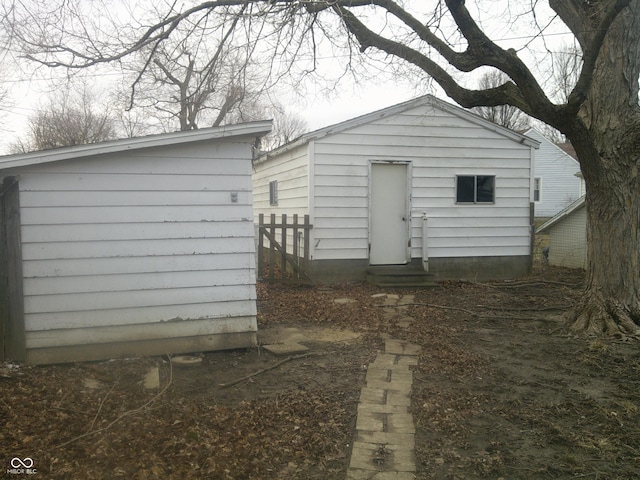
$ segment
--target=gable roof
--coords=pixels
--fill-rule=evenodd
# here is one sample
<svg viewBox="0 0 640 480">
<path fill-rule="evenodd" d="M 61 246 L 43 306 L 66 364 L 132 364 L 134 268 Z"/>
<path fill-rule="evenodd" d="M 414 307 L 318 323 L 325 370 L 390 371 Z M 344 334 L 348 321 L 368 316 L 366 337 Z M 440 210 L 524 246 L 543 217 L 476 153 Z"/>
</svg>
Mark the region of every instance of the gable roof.
<svg viewBox="0 0 640 480">
<path fill-rule="evenodd" d="M 575 163 L 578 168 L 580 168 L 575 151 L 570 143 L 557 144 L 550 140 L 543 134 L 536 129 L 532 127 L 524 131 L 523 134 L 529 136 L 532 132 L 538 136 L 542 138 L 550 145 L 557 150 L 560 155 L 569 159 Z"/>
<path fill-rule="evenodd" d="M 542 224 L 536 231 L 536 233 L 544 233 L 562 220 L 570 215 L 574 212 L 584 207 L 585 205 L 585 196 L 583 195 L 578 199 L 564 209 L 559 212 L 553 217 Z"/>
<path fill-rule="evenodd" d="M 430 95 L 425 95 L 420 97 L 363 115 L 304 134 L 296 139 L 271 151 L 263 153 L 259 160 L 263 161 L 273 156 L 278 155 L 310 142 L 366 124 L 378 119 L 388 117 L 418 107 L 428 105 L 464 119 L 509 138 L 520 143 L 537 148 L 541 142 L 491 122 L 463 108 L 456 106 Z"/>
<path fill-rule="evenodd" d="M 0 170 L 18 167 L 30 166 L 104 154 L 131 151 L 147 148 L 170 146 L 209 140 L 244 136 L 259 137 L 265 135 L 272 130 L 272 121 L 261 121 L 169 133 L 122 139 L 91 144 L 86 144 L 5 156 L 0 156 Z"/>
<path fill-rule="evenodd" d="M 569 142 L 558 143 L 557 146 L 573 158 L 577 160 L 578 160 L 577 153 L 575 149 L 571 143 Z"/>
</svg>

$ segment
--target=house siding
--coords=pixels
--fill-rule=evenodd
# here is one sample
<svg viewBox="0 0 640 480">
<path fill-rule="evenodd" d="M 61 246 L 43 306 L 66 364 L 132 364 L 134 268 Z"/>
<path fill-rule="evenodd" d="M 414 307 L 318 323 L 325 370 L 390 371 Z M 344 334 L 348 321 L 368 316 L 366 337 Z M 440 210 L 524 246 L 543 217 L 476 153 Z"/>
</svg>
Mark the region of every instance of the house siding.
<svg viewBox="0 0 640 480">
<path fill-rule="evenodd" d="M 253 192 L 255 205 L 254 212 L 256 220 L 260 214 L 283 213 L 304 215 L 309 213 L 309 181 L 308 148 L 306 144 L 276 159 L 261 162 L 255 166 L 253 177 Z M 278 206 L 270 206 L 269 189 L 269 183 L 274 180 L 278 182 Z"/>
<path fill-rule="evenodd" d="M 258 225 L 260 213 L 265 215 L 265 221 L 269 221 L 270 214 L 276 214 L 279 222 L 282 214 L 288 215 L 288 222 L 293 222 L 293 215 L 298 214 L 301 219 L 310 212 L 309 201 L 309 145 L 304 145 L 276 159 L 271 159 L 255 167 L 253 177 L 254 208 L 255 224 Z M 277 181 L 277 187 L 278 205 L 270 205 L 269 185 L 271 181 Z M 292 230 L 287 233 L 286 246 L 288 252 L 293 252 L 294 242 Z M 282 243 L 282 234 L 279 228 L 275 233 L 276 240 Z M 257 244 L 259 234 L 257 231 L 256 238 Z"/>
<path fill-rule="evenodd" d="M 526 135 L 540 142 L 540 147 L 536 154 L 534 165 L 534 178 L 540 178 L 540 200 L 535 202 L 535 216 L 541 218 L 552 217 L 579 198 L 583 194 L 581 186 L 581 180 L 576 174 L 580 172 L 580 166 L 576 160 L 535 130 L 529 130 Z"/>
<path fill-rule="evenodd" d="M 451 257 L 528 255 L 530 246 L 529 212 L 530 148 L 451 114 L 429 106 L 423 106 L 365 124 L 315 141 L 315 162 L 314 259 L 368 259 L 369 161 L 409 162 L 412 166 L 411 195 L 411 258 L 421 257 L 422 212 L 429 218 L 429 257 Z M 478 205 L 464 206 L 455 204 L 455 177 L 467 174 L 496 175 L 496 201 L 494 205 Z"/>
<path fill-rule="evenodd" d="M 583 206 L 560 220 L 548 230 L 549 238 L 549 263 L 553 265 L 574 268 L 586 268 L 587 256 L 587 237 L 586 232 L 587 212 L 585 207 Z"/>
<path fill-rule="evenodd" d="M 103 358 L 113 355 L 139 353 L 159 353 L 248 346 L 255 343 L 256 326 L 254 240 L 251 180 L 251 146 L 249 142 L 222 140 L 138 150 L 18 168 L 20 192 L 25 334 L 28 361 L 35 363 Z"/>
<path fill-rule="evenodd" d="M 272 152 L 255 165 L 256 213 L 309 213 L 313 226 L 311 233 L 311 274 L 317 282 L 359 280 L 365 278 L 370 259 L 371 223 L 375 217 L 371 212 L 371 174 L 376 163 L 396 163 L 406 165 L 409 182 L 406 194 L 408 223 L 407 261 L 420 267 L 423 254 L 423 215 L 427 216 L 428 254 L 430 262 L 442 277 L 510 278 L 527 272 L 531 259 L 531 205 L 533 154 L 537 142 L 481 119 L 466 111 L 429 96 L 420 98 L 307 134 L 291 144 Z M 266 191 L 268 181 L 287 177 L 294 157 L 300 175 L 307 175 L 309 199 L 301 211 L 302 198 L 270 207 Z M 457 175 L 490 175 L 496 178 L 495 202 L 491 204 L 463 205 L 455 204 Z M 393 262 L 397 262 L 402 255 L 400 246 L 394 252 Z M 295 179 L 302 186 L 305 182 L 301 176 Z M 393 209 L 402 210 L 399 200 Z M 398 192 L 403 188 L 397 181 Z"/>
</svg>

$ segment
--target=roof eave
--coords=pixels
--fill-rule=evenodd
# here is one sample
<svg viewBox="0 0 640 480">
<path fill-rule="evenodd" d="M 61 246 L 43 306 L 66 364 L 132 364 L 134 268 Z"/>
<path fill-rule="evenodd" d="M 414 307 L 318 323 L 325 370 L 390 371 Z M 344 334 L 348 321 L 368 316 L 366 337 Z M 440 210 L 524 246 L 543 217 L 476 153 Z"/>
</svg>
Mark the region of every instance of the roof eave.
<svg viewBox="0 0 640 480">
<path fill-rule="evenodd" d="M 553 226 L 572 213 L 585 205 L 585 196 L 583 195 L 578 199 L 564 209 L 548 220 L 541 225 L 536 231 L 536 233 L 543 233 L 550 229 Z"/>
<path fill-rule="evenodd" d="M 194 130 L 152 135 L 141 137 L 122 139 L 92 144 L 79 145 L 54 149 L 0 157 L 0 170 L 37 165 L 92 156 L 166 146 L 177 145 L 194 142 L 236 137 L 260 137 L 269 133 L 272 128 L 271 120 L 253 122 Z"/>
<path fill-rule="evenodd" d="M 524 134 L 526 136 L 532 131 L 536 133 L 546 140 L 548 143 L 560 153 L 575 163 L 579 169 L 580 165 L 578 160 L 568 153 L 561 148 L 556 144 L 547 138 L 544 134 L 539 131 L 534 127 L 531 127 L 525 131 Z M 540 144 L 543 142 L 537 142 Z"/>
<path fill-rule="evenodd" d="M 300 146 L 327 136 L 341 132 L 351 128 L 366 124 L 376 119 L 387 117 L 418 106 L 428 104 L 444 110 L 456 116 L 464 118 L 485 128 L 507 137 L 519 143 L 535 148 L 539 148 L 540 142 L 527 136 L 513 131 L 489 121 L 461 107 L 454 105 L 430 95 L 425 95 L 382 109 L 378 110 L 332 125 L 307 133 L 287 144 L 259 156 L 255 163 L 263 162 L 292 150 Z"/>
</svg>

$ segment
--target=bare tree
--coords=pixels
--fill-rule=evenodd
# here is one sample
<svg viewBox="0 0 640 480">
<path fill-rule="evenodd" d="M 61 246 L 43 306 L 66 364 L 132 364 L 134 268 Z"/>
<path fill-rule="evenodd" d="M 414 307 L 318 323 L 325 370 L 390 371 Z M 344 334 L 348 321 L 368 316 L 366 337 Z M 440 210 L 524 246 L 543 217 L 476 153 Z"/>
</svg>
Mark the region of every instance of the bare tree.
<svg viewBox="0 0 640 480">
<path fill-rule="evenodd" d="M 17 140 L 9 149 L 15 153 L 44 150 L 75 145 L 95 143 L 116 138 L 115 120 L 108 111 L 97 109 L 95 97 L 88 90 L 84 89 L 79 94 L 68 90 L 50 100 L 48 104 L 40 108 L 28 119 L 28 134 L 26 138 Z"/>
<path fill-rule="evenodd" d="M 64 66 L 75 69 L 122 59 L 138 50 L 158 48 L 184 22 L 196 23 L 213 14 L 227 25 L 239 18 L 236 41 L 253 42 L 256 54 L 279 59 L 270 66 L 289 68 L 296 57 L 303 63 L 300 69 L 313 72 L 318 66 L 318 48 L 346 48 L 345 64 L 354 65 L 360 58 L 397 59 L 436 82 L 447 95 L 464 107 L 510 105 L 562 132 L 575 147 L 587 187 L 588 235 L 588 268 L 585 295 L 571 315 L 572 329 L 581 333 L 640 334 L 640 132 L 640 110 L 638 99 L 640 64 L 640 0 L 549 0 L 548 6 L 540 2 L 504 2 L 501 13 L 483 11 L 494 4 L 448 0 L 416 2 L 384 0 L 210 0 L 178 11 L 168 10 L 153 23 L 123 28 L 115 43 L 105 34 L 86 39 L 86 32 L 104 32 L 104 26 L 92 24 L 70 0 L 64 0 L 62 9 L 48 8 L 45 14 L 30 12 L 30 18 L 40 18 L 39 27 L 17 32 L 30 58 L 50 66 Z M 583 56 L 579 76 L 566 101 L 554 101 L 552 92 L 545 90 L 548 74 L 538 66 L 549 59 L 526 60 L 527 46 L 554 26 L 571 32 Z M 479 89 L 470 87 L 470 75 L 483 66 L 502 71 L 508 79 L 495 88 Z M 531 24 L 539 27 L 514 47 L 502 44 L 505 30 L 518 38 Z M 72 32 L 64 30 L 75 26 L 80 27 Z"/>
<path fill-rule="evenodd" d="M 578 48 L 574 45 L 568 46 L 563 44 L 552 57 L 552 63 L 550 67 L 551 93 L 550 98 L 558 102 L 563 103 L 567 102 L 571 93 L 575 87 L 579 78 L 582 66 L 582 55 Z M 536 120 L 533 122 L 538 130 L 548 139 L 558 144 L 562 143 L 566 143 L 567 140 L 563 134 L 551 125 Z"/>
<path fill-rule="evenodd" d="M 114 100 L 116 105 L 120 107 L 114 110 L 114 120 L 116 128 L 120 135 L 129 138 L 139 137 L 145 135 L 158 132 L 160 128 L 149 121 L 149 119 L 144 110 L 140 109 L 134 109 L 128 108 L 129 103 L 128 98 L 123 105 L 121 96 L 116 95 Z"/>
<path fill-rule="evenodd" d="M 578 47 L 574 45 L 562 47 L 554 56 L 553 61 L 552 77 L 555 88 L 554 96 L 560 103 L 566 103 L 569 99 L 571 93 L 575 87 L 578 81 L 582 67 L 582 56 Z"/>
<path fill-rule="evenodd" d="M 308 131 L 308 124 L 303 118 L 296 114 L 288 113 L 282 109 L 278 109 L 274 119 L 273 132 L 265 138 L 272 140 L 271 148 L 275 148 L 277 147 L 293 141 Z"/>
<path fill-rule="evenodd" d="M 240 18 L 236 16 L 227 26 L 208 17 L 197 23 L 185 22 L 176 28 L 180 31 L 170 38 L 150 50 L 146 48 L 137 53 L 138 61 L 129 66 L 135 75 L 129 109 L 137 107 L 147 111 L 169 130 L 175 130 L 171 126 L 176 119 L 180 130 L 189 130 L 204 126 L 217 126 L 227 122 L 227 118 L 244 103 L 254 101 L 262 92 L 258 82 L 249 80 L 258 78 L 257 70 L 251 68 L 251 62 L 246 53 L 247 45 L 241 46 L 234 45 L 233 36 Z"/>
<path fill-rule="evenodd" d="M 567 143 L 567 139 L 565 137 L 561 132 L 547 124 L 536 120 L 535 119 L 532 123 L 531 127 L 533 127 L 550 141 L 556 144 Z"/>
<path fill-rule="evenodd" d="M 261 139 L 261 146 L 262 150 L 272 150 L 296 139 L 308 131 L 308 125 L 306 121 L 298 115 L 287 111 L 281 104 L 274 102 L 268 107 L 260 108 L 258 105 L 250 115 L 255 119 L 260 119 L 269 118 L 273 120 L 273 129 L 271 133 Z"/>
<path fill-rule="evenodd" d="M 0 65 L 2 65 L 2 69 L 0 72 L 0 112 L 8 111 L 11 104 L 11 97 L 7 82 L 12 77 L 12 70 L 15 64 L 15 60 L 11 55 L 11 32 L 6 29 L 0 29 Z M 7 23 L 10 19 L 9 12 L 4 12 L 0 10 L 0 24 Z M 5 124 L 6 117 L 3 113 L 0 117 L 0 130 L 2 130 Z"/>
<path fill-rule="evenodd" d="M 472 109 L 478 115 L 501 126 L 517 131 L 526 129 L 530 127 L 530 120 L 521 110 L 514 106 L 507 104 L 502 105 L 490 106 L 479 106 Z M 510 80 L 504 72 L 497 70 L 491 70 L 483 74 L 478 83 L 478 87 L 483 90 L 496 88 Z"/>
<path fill-rule="evenodd" d="M 250 94 L 234 75 L 224 76 L 212 70 L 204 71 L 196 67 L 194 58 L 190 53 L 185 53 L 186 63 L 182 66 L 177 59 L 164 61 L 157 58 L 153 59 L 156 69 L 149 69 L 153 76 L 152 84 L 158 88 L 149 89 L 147 96 L 156 112 L 162 117 L 178 120 L 180 131 L 196 129 L 200 126 L 218 126 L 224 123 L 229 114 L 239 107 Z M 162 95 L 161 90 L 167 91 L 166 95 Z"/>
<path fill-rule="evenodd" d="M 0 114 L 4 111 L 8 111 L 11 103 L 11 97 L 8 89 L 3 86 L 5 81 L 3 76 L 0 72 Z M 6 122 L 4 113 L 0 117 L 0 131 L 2 130 Z"/>
</svg>

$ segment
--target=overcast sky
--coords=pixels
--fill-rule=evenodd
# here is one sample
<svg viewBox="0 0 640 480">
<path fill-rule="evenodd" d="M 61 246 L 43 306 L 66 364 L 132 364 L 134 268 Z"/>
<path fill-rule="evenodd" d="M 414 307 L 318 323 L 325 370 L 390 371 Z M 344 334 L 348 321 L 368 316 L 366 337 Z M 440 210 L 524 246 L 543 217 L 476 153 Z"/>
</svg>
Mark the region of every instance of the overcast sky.
<svg viewBox="0 0 640 480">
<path fill-rule="evenodd" d="M 437 90 L 415 90 L 411 81 L 383 80 L 379 76 L 372 80 L 364 81 L 355 86 L 349 79 L 345 79 L 340 85 L 339 89 L 330 93 L 317 93 L 314 84 L 310 82 L 305 86 L 303 95 L 282 95 L 283 102 L 290 112 L 299 114 L 305 119 L 312 130 L 336 123 L 404 101 L 427 92 L 443 97 Z M 27 119 L 39 105 L 46 101 L 47 93 L 51 91 L 50 83 L 42 80 L 22 81 L 9 80 L 8 84 L 11 94 L 12 106 L 0 126 L 2 133 L 0 137 L 0 154 L 7 154 L 8 145 L 17 138 L 25 135 Z M 527 52 L 545 52 L 549 45 L 570 41 L 571 36 L 562 36 L 562 30 L 567 31 L 566 27 L 561 25 L 549 31 L 544 44 L 539 40 L 527 45 Z M 494 33 L 501 39 L 499 45 L 504 48 L 514 47 L 520 48 L 526 40 L 527 25 L 519 29 L 512 29 Z M 61 70 L 53 70 L 51 75 L 58 78 L 57 84 L 65 84 L 65 73 Z M 94 79 L 99 75 L 94 71 L 88 70 L 82 73 Z M 508 5 L 503 1 L 495 0 L 487 4 L 495 8 L 500 4 Z M 26 78 L 24 74 L 11 77 L 14 78 Z M 331 59 L 324 59 L 325 65 L 331 63 Z"/>
<path fill-rule="evenodd" d="M 394 82 L 372 84 L 361 85 L 357 87 L 344 85 L 330 97 L 323 94 L 314 94 L 312 86 L 308 95 L 302 99 L 295 95 L 288 96 L 284 101 L 289 110 L 302 116 L 307 122 L 310 130 L 314 130 L 405 101 L 416 96 L 414 91 L 398 85 Z M 14 105 L 9 110 L 4 118 L 4 123 L 0 128 L 2 132 L 0 136 L 0 155 L 8 153 L 8 147 L 16 138 L 25 135 L 28 117 L 33 113 L 41 99 L 47 98 L 49 88 L 40 89 L 37 81 L 30 85 L 26 82 L 13 86 L 12 97 Z"/>
</svg>

